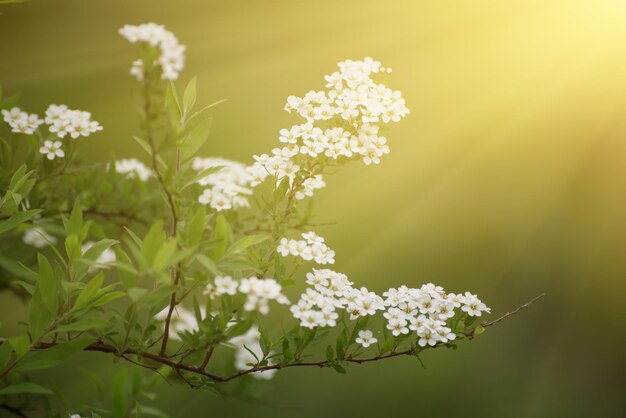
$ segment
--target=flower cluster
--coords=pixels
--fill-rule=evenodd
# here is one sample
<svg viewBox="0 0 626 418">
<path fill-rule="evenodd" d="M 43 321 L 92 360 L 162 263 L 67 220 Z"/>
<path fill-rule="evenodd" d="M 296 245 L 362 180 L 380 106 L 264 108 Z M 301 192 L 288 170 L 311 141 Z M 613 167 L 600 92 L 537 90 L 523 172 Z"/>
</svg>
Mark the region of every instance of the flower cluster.
<svg viewBox="0 0 626 418">
<path fill-rule="evenodd" d="M 255 311 L 265 315 L 269 313 L 269 302 L 273 300 L 280 304 L 289 304 L 287 297 L 283 294 L 281 285 L 275 280 L 270 278 L 266 279 L 260 279 L 255 277 L 245 278 L 238 281 L 229 276 L 216 276 L 213 283 L 209 283 L 204 292 L 212 298 L 227 295 L 235 296 L 238 292 L 246 296 L 244 307 L 245 312 Z"/>
<path fill-rule="evenodd" d="M 324 242 L 324 238 L 317 236 L 314 232 L 302 233 L 303 240 L 297 240 L 282 238 L 276 250 L 283 256 L 293 255 L 294 256 L 299 257 L 306 261 L 314 260 L 318 264 L 334 264 L 335 252 L 328 247 Z"/>
<path fill-rule="evenodd" d="M 70 109 L 65 105 L 58 105 L 52 104 L 45 110 L 45 122 L 49 127 L 49 131 L 56 134 L 59 138 L 63 138 L 67 135 L 76 140 L 80 136 L 86 137 L 93 133 L 103 129 L 101 125 L 96 121 L 91 120 L 91 113 L 86 111 Z"/>
<path fill-rule="evenodd" d="M 287 176 L 292 184 L 298 172 L 302 171 L 302 182 L 296 185 L 305 189 L 295 196 L 299 199 L 313 195 L 313 190 L 321 188 L 325 185 L 320 175 L 311 174 L 310 170 L 301 170 L 306 158 L 318 159 L 322 156 L 331 160 L 361 159 L 365 164 L 378 164 L 383 155 L 389 153 L 386 138 L 380 135 L 380 128 L 385 124 L 398 121 L 410 113 L 401 94 L 373 80 L 372 75 L 391 72 L 380 63 L 368 57 L 361 61 L 346 60 L 338 64 L 339 70 L 325 77 L 327 90 L 311 91 L 302 97 L 289 96 L 285 108 L 288 113 L 293 111 L 305 119 L 304 123 L 280 130 L 279 140 L 284 146 L 272 150 L 272 155 L 264 154 L 255 157 L 256 163 L 279 180 Z"/>
<path fill-rule="evenodd" d="M 78 110 L 73 110 L 64 105 L 53 105 L 49 106 L 45 113 L 46 113 L 45 119 L 40 119 L 37 114 L 29 114 L 16 107 L 9 110 L 2 110 L 4 121 L 8 123 L 12 128 L 12 132 L 30 135 L 34 134 L 38 127 L 45 122 L 49 127 L 49 131 L 55 134 L 59 138 L 63 138 L 68 134 L 75 139 L 81 136 L 87 137 L 92 133 L 102 130 L 102 126 L 96 121 L 91 121 L 91 113 Z M 57 158 L 64 158 L 65 152 L 61 149 L 62 145 L 62 141 L 45 140 L 39 151 L 50 160 Z"/>
<path fill-rule="evenodd" d="M 247 370 L 255 365 L 258 361 L 264 357 L 260 342 L 261 335 L 257 327 L 253 326 L 246 334 L 232 338 L 228 341 L 235 349 L 235 367 L 239 370 Z M 276 371 L 275 369 L 252 372 L 251 375 L 257 379 L 268 380 L 272 378 Z M 270 366 L 274 364 L 270 359 L 266 365 Z M 270 352 L 270 357 L 274 352 Z"/>
<path fill-rule="evenodd" d="M 142 181 L 146 181 L 153 176 L 153 171 L 144 164 L 136 159 L 133 158 L 129 159 L 121 159 L 114 162 L 115 169 L 117 173 L 123 174 L 130 178 L 138 178 Z"/>
<path fill-rule="evenodd" d="M 170 321 L 169 337 L 176 340 L 181 340 L 180 334 L 186 332 L 193 333 L 199 331 L 199 326 L 198 321 L 194 313 L 180 305 L 177 305 L 173 310 Z M 156 314 L 154 318 L 159 321 L 165 321 L 169 311 L 169 306 Z M 201 312 L 204 318 L 205 313 L 202 307 Z"/>
<path fill-rule="evenodd" d="M 4 121 L 8 123 L 14 133 L 21 133 L 30 135 L 34 133 L 40 125 L 44 123 L 44 120 L 40 119 L 37 114 L 29 114 L 23 111 L 19 107 L 15 107 L 9 110 L 3 109 L 2 113 Z"/>
<path fill-rule="evenodd" d="M 206 188 L 198 199 L 201 204 L 209 206 L 218 211 L 241 208 L 250 206 L 248 196 L 252 194 L 252 189 L 263 181 L 266 175 L 263 170 L 253 166 L 247 166 L 238 162 L 221 158 L 195 158 L 192 162 L 192 168 L 197 171 L 201 171 L 216 167 L 221 167 L 218 171 L 210 174 L 198 180 L 198 184 Z"/>
<path fill-rule="evenodd" d="M 25 244 L 30 245 L 36 248 L 42 248 L 46 247 L 50 243 L 55 244 L 57 241 L 55 237 L 50 235 L 46 231 L 39 227 L 33 227 L 26 230 L 24 234 L 22 239 Z"/>
<path fill-rule="evenodd" d="M 183 69 L 185 64 L 185 53 L 186 47 L 180 43 L 175 35 L 171 32 L 166 30 L 164 26 L 153 23 L 147 23 L 138 25 L 126 25 L 119 30 L 119 34 L 131 43 L 146 43 L 155 48 L 159 48 L 160 54 L 154 64 L 159 66 L 162 71 L 161 78 L 165 80 L 176 80 Z M 144 79 L 144 62 L 140 59 L 133 62 L 130 72 L 130 74 L 140 81 Z"/>
<path fill-rule="evenodd" d="M 373 315 L 378 311 L 384 311 L 383 315 L 386 321 L 386 327 L 395 337 L 414 331 L 418 337 L 418 345 L 423 346 L 449 342 L 457 337 L 448 325 L 450 319 L 461 313 L 473 317 L 479 317 L 484 312 L 490 312 L 489 308 L 474 295 L 468 292 L 462 294 L 446 293 L 441 287 L 428 283 L 417 289 L 404 286 L 387 290 L 382 297 L 364 287 L 355 289 L 345 275 L 328 269 L 320 270 L 314 269 L 307 277 L 306 283 L 310 285 L 302 295 L 297 304 L 291 306 L 290 310 L 295 318 L 300 320 L 301 326 L 309 328 L 335 326 L 338 315 L 337 310 L 342 309 L 348 312 L 351 320 Z M 369 334 L 363 333 L 357 341 L 365 347 L 377 341 Z"/>
<path fill-rule="evenodd" d="M 335 327 L 338 316 L 337 309 L 343 309 L 350 312 L 350 319 L 356 319 L 362 316 L 373 315 L 378 310 L 384 310 L 384 302 L 382 298 L 364 287 L 357 289 L 352 286 L 353 282 L 349 281 L 346 275 L 329 269 L 314 270 L 307 274 L 306 283 L 310 285 L 302 295 L 297 304 L 291 306 L 290 310 L 295 318 L 300 320 L 301 326 L 308 328 L 322 327 L 326 326 Z"/>
</svg>

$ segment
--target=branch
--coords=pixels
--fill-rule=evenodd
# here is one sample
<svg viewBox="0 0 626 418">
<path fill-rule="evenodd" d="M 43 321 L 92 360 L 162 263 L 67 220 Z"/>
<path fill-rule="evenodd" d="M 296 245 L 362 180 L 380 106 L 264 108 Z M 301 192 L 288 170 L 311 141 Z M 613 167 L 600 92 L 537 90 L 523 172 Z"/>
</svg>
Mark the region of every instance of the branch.
<svg viewBox="0 0 626 418">
<path fill-rule="evenodd" d="M 191 365 L 178 362 L 161 354 L 139 351 L 132 349 L 126 349 L 121 352 L 115 347 L 101 342 L 96 342 L 86 347 L 84 351 L 110 353 L 136 364 L 154 370 L 150 366 L 129 359 L 128 355 L 134 355 L 171 367 L 179 376 L 182 370 L 193 373 L 209 378 L 217 383 L 230 381 L 252 373 L 294 367 L 329 367 L 339 361 L 338 359 L 307 362 L 302 362 L 257 366 L 228 375 L 221 375 L 205 370 L 207 359 L 213 350 L 209 349 L 207 356 L 200 366 Z M 437 348 L 446 344 L 438 343 L 436 345 L 423 347 L 413 346 L 403 351 L 386 353 L 364 358 L 356 358 L 348 357 L 342 360 L 349 363 L 360 364 L 403 356 L 415 356 L 424 350 Z M 543 293 L 517 308 L 492 321 L 480 323 L 480 327 L 485 328 L 495 325 L 528 307 L 546 295 Z M 36 346 L 34 350 L 43 350 L 57 345 L 57 343 L 41 343 Z M 467 330 L 463 335 L 469 339 L 473 339 L 478 326 Z M 8 339 L 0 338 L 0 344 L 6 343 Z"/>
<path fill-rule="evenodd" d="M 522 310 L 528 307 L 538 300 L 546 296 L 546 293 L 542 293 L 514 310 L 506 313 L 500 317 L 492 321 L 488 322 L 483 321 L 481 324 L 484 328 L 491 326 L 500 322 L 507 318 L 516 314 Z"/>
<path fill-rule="evenodd" d="M 3 409 L 17 416 L 24 418 L 28 418 L 28 414 L 27 416 L 21 409 L 16 407 L 12 407 L 4 403 L 0 405 L 0 409 Z"/>
</svg>

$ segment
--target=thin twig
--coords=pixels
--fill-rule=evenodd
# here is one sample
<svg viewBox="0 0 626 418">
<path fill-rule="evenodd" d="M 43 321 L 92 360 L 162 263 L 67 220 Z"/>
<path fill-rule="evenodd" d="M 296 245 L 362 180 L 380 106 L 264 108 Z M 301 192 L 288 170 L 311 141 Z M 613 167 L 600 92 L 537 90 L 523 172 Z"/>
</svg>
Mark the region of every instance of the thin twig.
<svg viewBox="0 0 626 418">
<path fill-rule="evenodd" d="M 119 352 L 117 348 L 101 342 L 96 342 L 86 347 L 84 351 L 90 351 L 110 353 L 127 360 L 129 355 L 133 355 L 151 360 L 170 367 L 180 375 L 182 371 L 188 371 L 209 378 L 215 382 L 227 382 L 252 373 L 295 367 L 328 367 L 336 363 L 338 359 L 307 362 L 299 362 L 284 364 L 279 364 L 254 367 L 224 376 L 205 370 L 206 363 L 199 366 L 177 362 L 163 355 L 129 349 Z M 349 363 L 360 364 L 403 356 L 416 356 L 422 351 L 439 347 L 445 344 L 439 343 L 435 345 L 423 347 L 413 346 L 403 351 L 387 353 L 361 359 L 355 358 L 346 358 L 342 360 Z M 484 322 L 479 326 L 486 328 L 494 325 L 516 314 L 546 295 L 541 294 L 514 310 L 506 313 L 500 317 L 490 322 Z M 33 350 L 42 350 L 58 345 L 54 343 L 40 343 Z M 469 339 L 474 337 L 477 326 L 466 331 L 464 335 Z M 6 338 L 0 338 L 0 344 L 7 342 Z M 146 367 L 146 365 L 133 361 L 133 363 Z"/>
<path fill-rule="evenodd" d="M 511 316 L 516 314 L 520 311 L 528 307 L 538 300 L 547 295 L 546 293 L 542 293 L 526 303 L 520 306 L 516 309 L 512 311 L 506 313 L 500 317 L 492 321 L 486 322 L 484 321 L 480 324 L 485 328 L 491 326 Z"/>
</svg>

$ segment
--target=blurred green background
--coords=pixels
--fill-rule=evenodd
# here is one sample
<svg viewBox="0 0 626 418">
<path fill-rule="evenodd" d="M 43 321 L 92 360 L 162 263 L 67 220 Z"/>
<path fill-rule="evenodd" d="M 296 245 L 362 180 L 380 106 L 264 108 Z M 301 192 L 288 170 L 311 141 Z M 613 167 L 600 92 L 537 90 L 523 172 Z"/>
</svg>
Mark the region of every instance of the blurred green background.
<svg viewBox="0 0 626 418">
<path fill-rule="evenodd" d="M 92 160 L 143 155 L 130 136 L 139 129 L 130 94 L 134 81 L 127 75 L 134 51 L 115 31 L 124 24 L 153 21 L 167 25 L 188 47 L 188 63 L 182 82 L 197 74 L 200 98 L 206 103 L 227 98 L 214 112 L 214 131 L 202 154 L 251 161 L 250 154 L 266 152 L 276 145 L 278 130 L 296 121 L 282 110 L 286 96 L 324 87 L 322 76 L 333 71 L 336 61 L 370 55 L 394 69 L 388 85 L 403 92 L 413 113 L 388 133 L 392 153 L 376 168 L 353 163 L 327 180 L 329 186 L 317 194 L 319 221 L 337 221 L 335 225 L 317 229 L 337 252 L 336 269 L 376 291 L 405 283 L 414 287 L 431 280 L 451 291 L 470 290 L 479 294 L 497 315 L 545 291 L 544 300 L 456 351 L 440 350 L 424 353 L 425 371 L 411 358 L 352 367 L 347 377 L 328 370 L 285 370 L 261 390 L 270 406 L 230 398 L 221 399 L 180 386 L 162 386 L 161 403 L 173 417 L 353 417 L 395 416 L 438 417 L 621 417 L 626 403 L 625 316 L 626 280 L 626 3 L 622 1 L 549 0 L 471 1 L 279 1 L 35 0 L 25 4 L 0 6 L 0 79 L 7 92 L 22 92 L 22 107 L 41 114 L 49 102 L 90 110 L 106 130 L 81 144 L 81 154 Z M 6 329 L 13 330 L 24 307 L 11 293 L 0 294 L 0 314 Z M 94 395 L 76 371 L 59 368 L 55 378 L 75 396 Z M 89 362 L 104 374 L 112 367 L 109 356 L 94 354 Z"/>
</svg>

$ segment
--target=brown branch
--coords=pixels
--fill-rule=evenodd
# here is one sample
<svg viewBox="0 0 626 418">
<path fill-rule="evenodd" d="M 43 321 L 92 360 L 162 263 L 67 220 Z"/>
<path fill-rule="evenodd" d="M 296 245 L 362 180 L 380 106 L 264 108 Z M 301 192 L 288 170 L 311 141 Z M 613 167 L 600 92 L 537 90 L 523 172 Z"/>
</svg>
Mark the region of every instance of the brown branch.
<svg viewBox="0 0 626 418">
<path fill-rule="evenodd" d="M 30 418 L 19 408 L 15 407 L 11 407 L 11 406 L 4 403 L 0 405 L 0 409 L 3 409 L 17 416 L 24 418 Z"/>
<path fill-rule="evenodd" d="M 206 364 L 212 353 L 212 348 L 207 353 L 204 360 L 200 366 L 196 366 L 175 361 L 163 355 L 129 349 L 125 349 L 121 353 L 116 347 L 100 342 L 96 342 L 86 347 L 84 351 L 110 353 L 130 361 L 128 355 L 135 355 L 170 367 L 180 375 L 182 371 L 191 372 L 209 378 L 215 382 L 227 382 L 252 373 L 294 367 L 329 367 L 339 361 L 338 359 L 307 362 L 299 362 L 261 366 L 257 366 L 228 375 L 224 376 L 205 370 Z M 365 358 L 354 358 L 348 357 L 342 360 L 349 363 L 360 364 L 403 356 L 415 356 L 424 350 L 436 348 L 446 344 L 438 343 L 436 345 L 423 347 L 413 346 L 403 351 L 387 353 Z M 544 296 L 546 294 L 541 294 L 528 302 L 492 321 L 481 323 L 480 327 L 485 328 L 492 326 L 520 312 Z M 42 350 L 58 345 L 54 343 L 41 343 L 36 346 L 34 350 Z M 473 339 L 478 326 L 467 330 L 463 335 L 469 339 Z M 5 338 L 0 338 L 0 344 L 8 342 Z M 139 362 L 131 361 L 144 367 L 150 367 Z"/>
<path fill-rule="evenodd" d="M 511 316 L 516 314 L 522 310 L 528 307 L 538 300 L 546 296 L 546 293 L 542 293 L 516 309 L 512 311 L 506 313 L 500 317 L 492 321 L 486 322 L 484 321 L 480 324 L 485 328 L 491 326 L 498 323 Z"/>
</svg>

